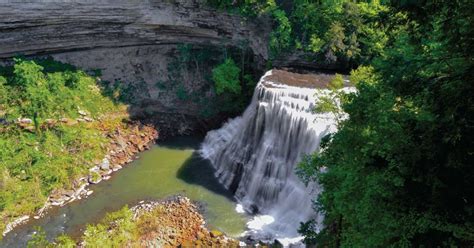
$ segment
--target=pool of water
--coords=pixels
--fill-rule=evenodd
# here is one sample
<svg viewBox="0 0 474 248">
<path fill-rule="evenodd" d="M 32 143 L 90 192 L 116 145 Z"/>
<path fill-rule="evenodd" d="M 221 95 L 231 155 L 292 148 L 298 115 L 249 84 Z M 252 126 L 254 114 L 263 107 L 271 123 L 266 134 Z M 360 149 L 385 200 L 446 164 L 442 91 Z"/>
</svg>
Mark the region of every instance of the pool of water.
<svg viewBox="0 0 474 248">
<path fill-rule="evenodd" d="M 38 220 L 33 220 L 9 233 L 0 243 L 0 247 L 24 247 L 35 230 L 35 227 L 40 226 L 46 233 L 48 238 L 52 239 L 60 234 L 65 233 L 77 238 L 83 230 L 87 223 L 95 223 L 105 216 L 106 212 L 115 211 L 126 205 L 132 206 L 142 200 L 156 200 L 179 194 L 187 196 L 192 200 L 197 201 L 204 206 L 204 214 L 210 228 L 220 230 L 231 236 L 237 236 L 244 231 L 247 218 L 248 217 L 235 211 L 236 203 L 231 193 L 226 190 L 217 180 L 214 176 L 214 170 L 209 162 L 199 157 L 196 150 L 202 140 L 194 137 L 178 137 L 166 142 L 160 143 L 148 151 L 139 154 L 139 158 L 119 171 L 114 173 L 111 179 L 92 186 L 88 189 L 95 191 L 89 198 L 77 201 L 60 208 L 51 209 L 46 216 Z"/>
</svg>

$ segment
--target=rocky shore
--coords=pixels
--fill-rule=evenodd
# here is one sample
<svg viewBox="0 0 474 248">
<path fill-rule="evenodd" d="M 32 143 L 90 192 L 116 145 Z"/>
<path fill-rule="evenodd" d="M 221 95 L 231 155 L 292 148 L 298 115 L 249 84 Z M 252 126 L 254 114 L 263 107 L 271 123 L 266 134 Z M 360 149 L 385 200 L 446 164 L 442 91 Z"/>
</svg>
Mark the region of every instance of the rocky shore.
<svg viewBox="0 0 474 248">
<path fill-rule="evenodd" d="M 203 217 L 199 212 L 197 206 L 191 202 L 188 198 L 180 196 L 175 196 L 168 200 L 157 202 L 140 202 L 139 205 L 132 207 L 133 217 L 144 229 L 143 225 L 150 225 L 146 232 L 140 234 L 140 246 L 145 247 L 239 247 L 239 241 L 228 237 L 220 231 L 206 229 L 205 222 Z"/>
<path fill-rule="evenodd" d="M 48 204 L 55 206 L 61 206 L 82 197 L 86 197 L 93 192 L 86 189 L 89 184 L 96 184 L 104 180 L 108 180 L 112 173 L 122 168 L 126 164 L 133 161 L 136 154 L 149 149 L 151 144 L 158 138 L 158 133 L 153 127 L 140 124 L 138 121 L 128 124 L 127 129 L 118 128 L 111 132 L 106 133 L 107 138 L 110 140 L 107 154 L 103 160 L 88 170 L 90 174 L 86 176 L 74 181 L 72 189 L 62 189 L 53 191 L 48 200 Z"/>
<path fill-rule="evenodd" d="M 149 149 L 158 137 L 158 131 L 153 127 L 148 125 L 144 125 L 139 122 L 129 122 L 121 125 L 113 130 L 108 129 L 104 126 L 99 125 L 99 129 L 103 131 L 104 136 L 110 141 L 105 145 L 107 150 L 106 154 L 102 161 L 98 161 L 94 166 L 90 168 L 88 174 L 73 181 L 71 188 L 61 189 L 57 189 L 52 192 L 44 206 L 33 215 L 34 220 L 42 217 L 51 206 L 62 206 L 76 200 L 85 198 L 92 194 L 93 190 L 88 190 L 87 186 L 91 184 L 96 184 L 102 181 L 110 178 L 112 173 L 120 169 L 135 158 L 136 154 Z M 4 236 L 18 226 L 24 223 L 30 219 L 29 214 L 18 218 L 6 225 L 3 235 Z M 53 120 L 49 121 L 52 125 L 57 125 L 60 123 L 68 125 L 75 125 L 81 121 L 65 119 L 57 121 Z M 26 120 L 19 120 L 17 125 L 21 125 L 26 128 L 31 126 L 31 123 Z"/>
</svg>

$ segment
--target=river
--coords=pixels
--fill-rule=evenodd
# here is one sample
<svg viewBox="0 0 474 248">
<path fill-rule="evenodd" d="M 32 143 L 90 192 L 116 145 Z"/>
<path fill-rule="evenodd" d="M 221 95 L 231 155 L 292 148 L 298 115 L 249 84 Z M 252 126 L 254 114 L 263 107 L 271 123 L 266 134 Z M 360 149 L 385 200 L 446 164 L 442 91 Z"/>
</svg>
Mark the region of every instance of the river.
<svg viewBox="0 0 474 248">
<path fill-rule="evenodd" d="M 159 143 L 149 150 L 139 154 L 139 158 L 119 171 L 114 173 L 111 179 L 89 187 L 95 192 L 86 199 L 79 200 L 62 207 L 53 208 L 42 218 L 38 220 L 33 219 L 27 223 L 18 227 L 6 235 L 0 243 L 0 247 L 25 247 L 38 225 L 46 232 L 48 239 L 52 239 L 60 234 L 65 233 L 73 237 L 78 238 L 88 223 L 97 223 L 107 212 L 119 210 L 125 205 L 132 206 L 143 200 L 157 200 L 178 194 L 184 195 L 204 206 L 204 215 L 210 229 L 217 229 L 226 233 L 230 236 L 236 237 L 244 231 L 248 217 L 235 211 L 236 203 L 233 195 L 222 186 L 214 176 L 214 169 L 208 162 L 200 157 L 196 152 L 202 139 L 193 137 L 178 137 L 168 141 Z"/>
</svg>

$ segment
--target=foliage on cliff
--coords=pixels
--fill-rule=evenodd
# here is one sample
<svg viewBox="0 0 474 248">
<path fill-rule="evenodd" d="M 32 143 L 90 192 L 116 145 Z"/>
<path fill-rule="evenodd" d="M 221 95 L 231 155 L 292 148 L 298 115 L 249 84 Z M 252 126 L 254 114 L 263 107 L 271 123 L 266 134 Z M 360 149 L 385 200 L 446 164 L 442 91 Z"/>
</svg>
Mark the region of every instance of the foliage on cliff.
<svg viewBox="0 0 474 248">
<path fill-rule="evenodd" d="M 393 5 L 388 17 L 392 20 L 399 20 L 388 35 L 389 39 L 379 57 L 371 62 L 372 67 L 363 67 L 353 72 L 352 78 L 355 82 L 359 93 L 349 94 L 342 108 L 349 115 L 348 119 L 339 123 L 339 131 L 325 138 L 321 144 L 322 152 L 309 157 L 301 164 L 299 173 L 306 179 L 318 181 L 325 189 L 317 198 L 319 210 L 325 213 L 324 229 L 319 234 L 314 231 L 315 222 L 305 223 L 299 230 L 306 235 L 306 242 L 331 247 L 454 247 L 471 247 L 474 243 L 474 169 L 473 165 L 474 105 L 474 61 L 472 56 L 474 32 L 472 25 L 473 4 L 467 1 L 408 2 Z"/>
<path fill-rule="evenodd" d="M 94 162 L 99 161 L 104 157 L 106 151 L 104 145 L 108 142 L 97 127 L 98 123 L 91 119 L 97 119 L 116 112 L 124 112 L 123 107 L 115 104 L 101 94 L 101 89 L 96 85 L 96 80 L 83 72 L 66 65 L 49 60 L 44 60 L 36 62 L 27 60 L 15 59 L 13 66 L 1 68 L 0 74 L 0 218 L 2 223 L 0 230 L 3 230 L 5 224 L 19 216 L 33 212 L 43 206 L 49 193 L 54 189 L 67 187 L 71 185 L 72 181 L 81 175 L 85 175 Z M 120 119 L 116 120 L 103 119 L 101 125 L 112 128 L 121 124 Z M 87 122 L 84 118 L 91 118 Z"/>
<path fill-rule="evenodd" d="M 216 93 L 219 94 L 226 92 L 237 94 L 239 94 L 241 90 L 240 79 L 239 81 L 240 70 L 232 59 L 229 58 L 212 70 L 212 78 L 215 83 Z"/>
<path fill-rule="evenodd" d="M 389 6 L 378 1 L 317 1 L 303 0 L 285 1 L 263 0 L 236 1 L 226 0 L 208 0 L 208 4 L 217 8 L 222 9 L 251 18 L 264 15 L 270 16 L 273 20 L 274 24 L 269 43 L 269 47 L 272 58 L 299 53 L 303 53 L 310 58 L 329 63 L 338 63 L 348 67 L 353 67 L 362 63 L 368 63 L 374 57 L 380 55 L 388 39 L 387 33 L 390 27 L 391 21 L 389 13 Z"/>
</svg>

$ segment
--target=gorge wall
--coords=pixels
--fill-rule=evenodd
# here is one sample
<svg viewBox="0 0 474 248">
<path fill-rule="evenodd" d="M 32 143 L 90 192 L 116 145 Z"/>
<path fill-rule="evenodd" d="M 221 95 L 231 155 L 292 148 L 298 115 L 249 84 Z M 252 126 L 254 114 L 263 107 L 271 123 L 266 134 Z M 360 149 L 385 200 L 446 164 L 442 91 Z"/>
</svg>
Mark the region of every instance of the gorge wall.
<svg viewBox="0 0 474 248">
<path fill-rule="evenodd" d="M 112 88 L 117 88 L 126 93 L 131 107 L 130 112 L 140 118 L 144 116 L 153 116 L 155 122 L 172 133 L 186 133 L 203 124 L 203 109 L 211 109 L 215 106 L 202 106 L 213 102 L 212 83 L 209 76 L 211 69 L 230 52 L 239 53 L 251 61 L 255 70 L 259 71 L 267 57 L 266 41 L 270 26 L 265 19 L 253 20 L 245 20 L 240 17 L 210 9 L 201 1 L 170 1 L 108 0 L 88 1 L 44 0 L 35 2 L 29 1 L 0 1 L 0 60 L 7 64 L 9 59 L 16 55 L 37 56 L 50 55 L 56 60 L 74 65 L 87 71 L 100 70 L 100 78 Z"/>
</svg>

